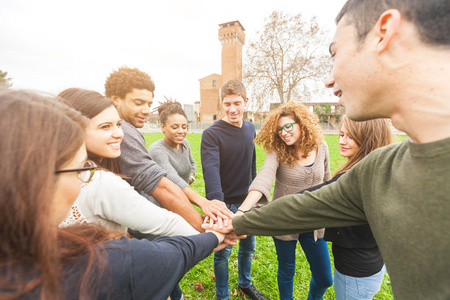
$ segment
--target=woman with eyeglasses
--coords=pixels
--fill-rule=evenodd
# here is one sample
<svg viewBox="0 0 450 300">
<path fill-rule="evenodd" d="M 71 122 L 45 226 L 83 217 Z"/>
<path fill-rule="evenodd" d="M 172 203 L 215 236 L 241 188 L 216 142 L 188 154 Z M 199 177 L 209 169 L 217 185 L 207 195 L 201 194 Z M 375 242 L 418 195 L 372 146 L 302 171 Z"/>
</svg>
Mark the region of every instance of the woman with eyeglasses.
<svg viewBox="0 0 450 300">
<path fill-rule="evenodd" d="M 331 178 L 329 163 L 328 147 L 323 138 L 321 130 L 318 124 L 318 118 L 301 103 L 289 102 L 272 112 L 266 120 L 255 140 L 267 152 L 263 166 L 249 188 L 249 193 L 236 215 L 242 214 L 250 210 L 263 197 L 270 199 L 272 185 L 275 178 L 275 187 L 272 202 L 282 196 L 299 192 L 304 189 L 322 183 Z M 278 268 L 277 279 L 280 299 L 293 299 L 293 287 L 295 271 L 295 252 L 297 241 L 299 241 L 309 263 L 312 275 L 308 295 L 308 300 L 321 299 L 326 291 L 333 284 L 327 243 L 323 239 L 323 230 L 312 232 L 286 236 L 277 236 L 273 237 L 278 259 Z"/>
<path fill-rule="evenodd" d="M 116 158 L 121 154 L 120 145 L 124 134 L 120 127 L 121 121 L 117 111 L 111 100 L 96 92 L 77 88 L 69 88 L 58 95 L 59 101 L 80 112 L 90 120 L 86 129 L 86 146 L 89 159 L 102 168 L 95 173 L 90 183 L 84 184 L 77 200 L 72 207 L 68 218 L 63 222 L 62 227 L 78 223 L 97 223 L 108 229 L 125 232 L 130 228 L 145 234 L 173 236 L 178 235 L 191 235 L 199 233 L 180 216 L 151 203 L 119 176 L 113 173 L 118 173 Z"/>
<path fill-rule="evenodd" d="M 166 299 L 176 283 L 190 268 L 210 254 L 225 237 L 221 234 L 209 232 L 188 237 L 160 237 L 153 241 L 128 239 L 122 233 L 108 230 L 100 226 L 88 225 L 78 225 L 61 228 L 57 227 L 66 217 L 81 189 L 81 185 L 88 182 L 96 167 L 91 163 L 87 163 L 84 130 L 87 125 L 86 119 L 79 113 L 57 102 L 44 99 L 37 95 L 25 92 L 0 89 L 0 126 L 6 130 L 0 131 L 1 148 L 0 217 L 0 299 Z"/>
</svg>

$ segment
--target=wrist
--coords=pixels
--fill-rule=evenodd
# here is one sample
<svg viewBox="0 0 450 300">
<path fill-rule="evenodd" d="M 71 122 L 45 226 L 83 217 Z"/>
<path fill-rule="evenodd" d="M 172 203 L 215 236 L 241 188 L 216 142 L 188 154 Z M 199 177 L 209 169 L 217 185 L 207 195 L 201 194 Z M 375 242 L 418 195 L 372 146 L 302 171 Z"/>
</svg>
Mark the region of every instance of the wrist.
<svg viewBox="0 0 450 300">
<path fill-rule="evenodd" d="M 252 209 L 246 210 L 239 208 L 237 211 L 244 213 L 246 213 L 250 211 Z"/>
<path fill-rule="evenodd" d="M 195 177 L 192 175 L 188 177 L 194 182 L 195 181 Z"/>
</svg>

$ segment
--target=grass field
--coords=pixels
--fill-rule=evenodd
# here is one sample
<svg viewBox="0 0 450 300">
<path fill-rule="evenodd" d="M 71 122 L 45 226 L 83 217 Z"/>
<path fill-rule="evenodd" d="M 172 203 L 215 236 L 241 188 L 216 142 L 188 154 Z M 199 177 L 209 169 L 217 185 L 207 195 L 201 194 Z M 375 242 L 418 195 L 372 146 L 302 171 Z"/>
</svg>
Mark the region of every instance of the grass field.
<svg viewBox="0 0 450 300">
<path fill-rule="evenodd" d="M 258 289 L 269 299 L 279 299 L 278 295 L 277 280 L 277 259 L 274 245 L 271 237 L 257 237 L 257 246 L 252 267 L 252 274 L 253 282 Z M 200 299 L 216 299 L 215 292 L 213 265 L 213 255 L 211 255 L 198 264 L 187 273 L 180 284 L 185 298 L 189 300 Z M 297 243 L 296 260 L 297 264 L 294 285 L 294 299 L 307 299 L 310 277 L 309 265 L 304 254 Z M 191 187 L 197 192 L 204 196 L 205 191 L 201 163 L 200 152 L 201 134 L 188 134 L 187 138 L 190 143 L 193 155 L 197 165 L 197 169 L 196 180 Z M 229 262 L 230 278 L 229 282 L 232 295 L 230 299 L 241 299 L 241 295 L 238 288 L 237 267 L 237 251 L 238 247 L 234 247 Z M 331 164 L 330 165 L 332 175 L 338 167 L 344 163 L 345 159 L 339 155 L 338 142 L 338 135 L 326 135 L 326 141 L 329 147 Z M 381 290 L 374 299 L 393 299 L 389 277 L 385 275 Z M 145 133 L 144 135 L 148 146 L 155 141 L 164 137 L 163 133 Z M 263 150 L 257 144 L 256 148 L 257 154 L 257 170 L 263 165 L 265 154 Z M 335 299 L 333 286 L 326 291 L 324 299 Z M 331 244 L 329 242 L 329 251 L 332 262 Z M 397 139 L 402 140 L 407 137 L 402 136 Z"/>
</svg>

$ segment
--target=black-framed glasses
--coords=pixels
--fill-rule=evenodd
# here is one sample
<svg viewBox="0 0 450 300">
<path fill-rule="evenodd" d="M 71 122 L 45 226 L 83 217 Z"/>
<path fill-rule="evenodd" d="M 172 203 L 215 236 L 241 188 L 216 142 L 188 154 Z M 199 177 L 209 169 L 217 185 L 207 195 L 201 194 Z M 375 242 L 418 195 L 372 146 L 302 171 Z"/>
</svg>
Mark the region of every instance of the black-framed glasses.
<svg viewBox="0 0 450 300">
<path fill-rule="evenodd" d="M 78 172 L 78 177 L 81 182 L 85 183 L 89 183 L 98 167 L 97 166 L 93 161 L 87 160 L 89 161 L 86 161 L 83 168 L 72 169 L 68 169 L 58 170 L 54 172 L 56 173 L 77 172 Z"/>
<path fill-rule="evenodd" d="M 289 123 L 283 124 L 285 125 L 281 127 L 277 127 L 276 132 L 278 134 L 282 134 L 283 130 L 287 133 L 287 132 L 291 132 L 294 128 L 294 124 L 296 124 L 294 121 L 293 123 Z"/>
</svg>

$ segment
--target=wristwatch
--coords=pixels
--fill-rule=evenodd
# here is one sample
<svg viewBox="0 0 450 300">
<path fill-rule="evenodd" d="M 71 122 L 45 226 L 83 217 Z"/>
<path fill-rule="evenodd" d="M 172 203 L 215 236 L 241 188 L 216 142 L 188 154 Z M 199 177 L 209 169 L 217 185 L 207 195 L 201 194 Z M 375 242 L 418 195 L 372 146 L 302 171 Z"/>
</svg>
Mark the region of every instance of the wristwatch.
<svg viewBox="0 0 450 300">
<path fill-rule="evenodd" d="M 191 179 L 192 179 L 193 183 L 195 181 L 195 177 L 193 176 L 188 177 Z"/>
</svg>

